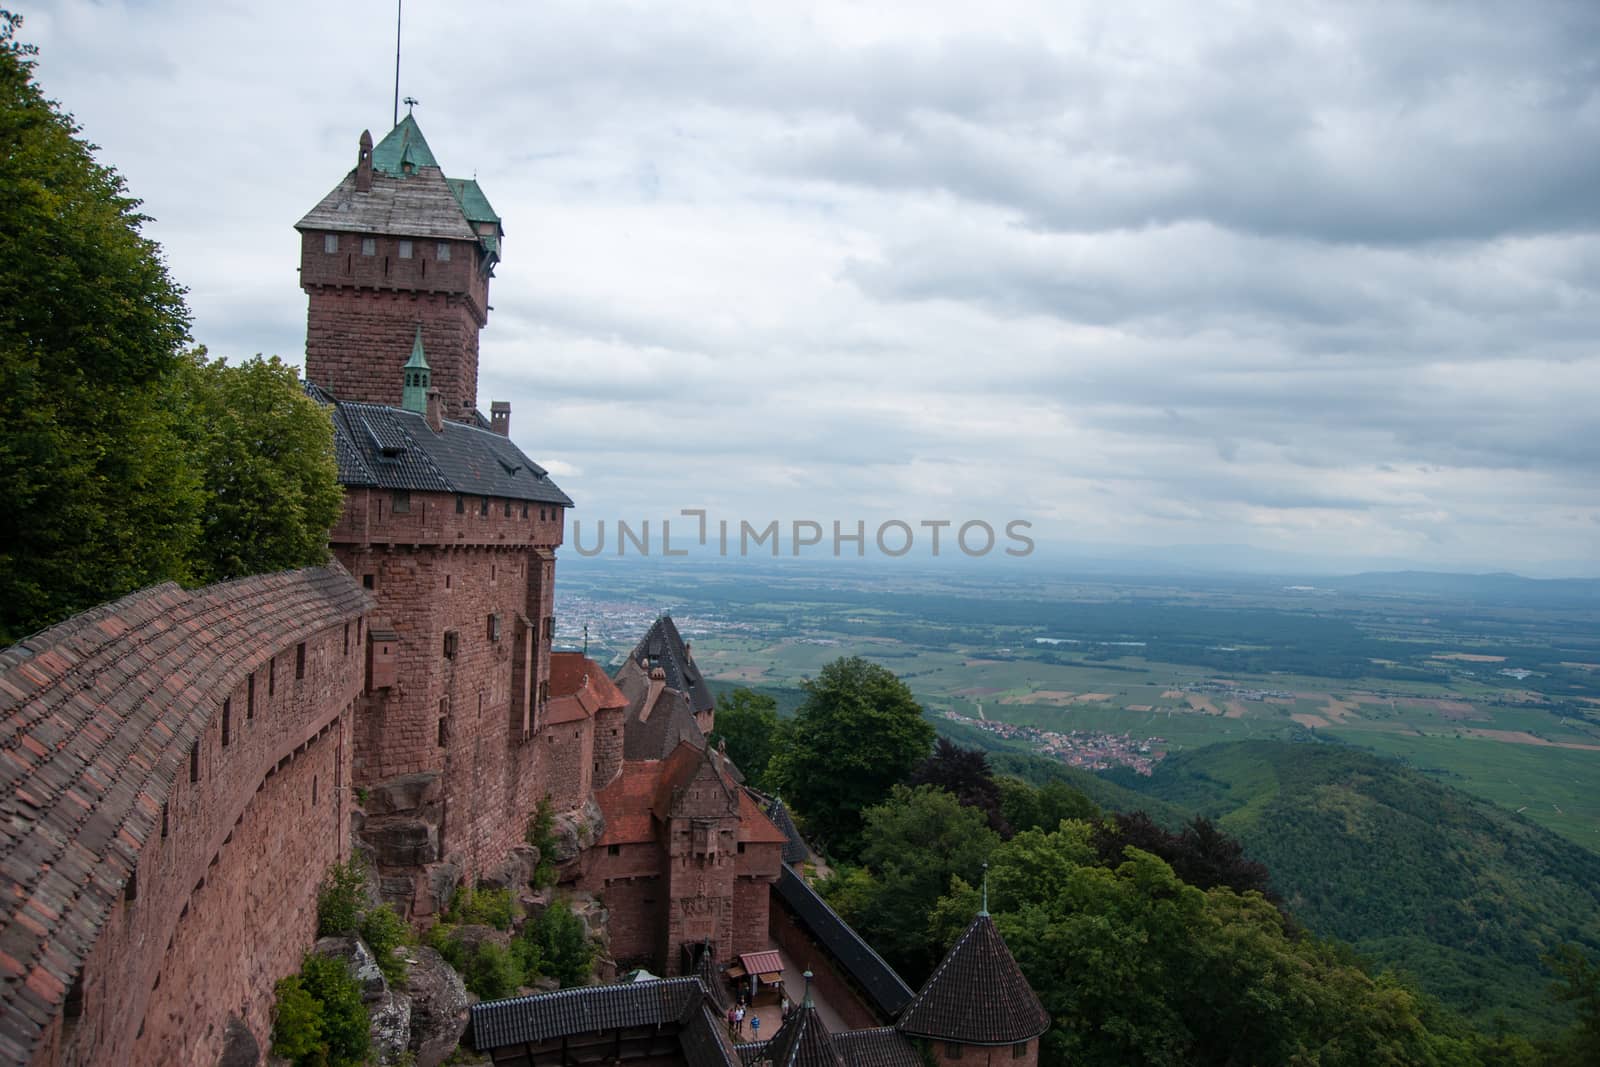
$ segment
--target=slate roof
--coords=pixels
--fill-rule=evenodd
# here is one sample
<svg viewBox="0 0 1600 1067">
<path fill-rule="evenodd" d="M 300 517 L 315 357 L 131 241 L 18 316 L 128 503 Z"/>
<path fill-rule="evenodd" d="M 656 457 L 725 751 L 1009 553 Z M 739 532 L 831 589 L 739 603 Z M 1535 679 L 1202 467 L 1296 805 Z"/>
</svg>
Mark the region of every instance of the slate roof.
<svg viewBox="0 0 1600 1067">
<path fill-rule="evenodd" d="M 528 501 L 570 508 L 572 500 L 551 481 L 546 471 L 524 454 L 509 438 L 477 426 L 445 420 L 440 434 L 431 431 L 423 414 L 379 404 L 334 400 L 323 388 L 308 383 L 307 394 L 332 407 L 339 480 L 343 485 L 427 492 L 448 492 Z"/>
<path fill-rule="evenodd" d="M 1009 1044 L 1029 1040 L 1045 1032 L 1051 1020 L 1022 974 L 990 917 L 982 912 L 964 932 L 902 1014 L 897 1025 L 903 1033 L 919 1037 L 977 1045 Z"/>
<path fill-rule="evenodd" d="M 374 169 L 370 191 L 358 191 L 354 169 L 296 224 L 296 230 L 351 232 L 405 237 L 478 241 L 479 237 L 439 167 L 425 166 L 409 176 L 397 177 Z"/>
<path fill-rule="evenodd" d="M 709 686 L 702 676 L 670 615 L 661 615 L 654 623 L 629 656 L 648 673 L 651 668 L 660 667 L 665 671 L 667 687 L 685 694 L 696 714 L 712 710 L 714 702 Z"/>
<path fill-rule="evenodd" d="M 646 706 L 647 692 L 640 691 L 636 699 L 629 691 L 638 687 L 631 685 L 627 675 L 618 675 L 618 687 L 631 698 L 624 720 L 624 758 L 630 760 L 664 759 L 685 742 L 703 750 L 707 743 L 687 698 L 680 691 L 663 689 L 651 705 Z"/>
<path fill-rule="evenodd" d="M 844 1059 L 835 1044 L 832 1036 L 815 1008 L 808 1004 L 802 1004 L 792 1011 L 766 1045 L 764 1058 L 770 1060 L 774 1067 L 846 1067 Z"/>
<path fill-rule="evenodd" d="M 845 969 L 872 1001 L 884 1018 L 893 1018 L 913 997 L 912 991 L 894 970 L 790 867 L 784 865 L 775 887 L 781 898 L 807 927 L 813 936 Z"/>
<path fill-rule="evenodd" d="M 366 596 L 344 569 L 335 562 L 326 567 L 265 575 L 188 591 L 168 582 L 88 611 L 0 652 L 0 999 L 0 1062 L 28 1062 L 71 987 L 147 841 L 157 830 L 170 786 L 226 695 L 276 651 L 299 637 L 359 616 L 369 606 Z"/>
<path fill-rule="evenodd" d="M 801 862 L 809 857 L 810 850 L 788 810 L 779 798 L 774 797 L 766 806 L 765 813 L 775 826 L 785 835 L 786 843 L 782 851 L 782 861 L 786 864 Z"/>
<path fill-rule="evenodd" d="M 740 1067 L 739 1058 L 699 978 L 686 977 L 573 988 L 550 993 L 479 1003 L 471 1007 L 471 1038 L 475 1051 L 486 1052 L 506 1046 L 541 1042 L 565 1036 L 644 1026 L 679 1025 L 679 1040 L 689 1067 Z"/>
<path fill-rule="evenodd" d="M 373 169 L 397 178 L 405 174 L 405 164 L 410 163 L 414 168 L 439 166 L 413 115 L 409 111 L 373 149 L 371 158 Z"/>
<path fill-rule="evenodd" d="M 834 1042 L 849 1067 L 924 1067 L 924 1061 L 913 1043 L 892 1027 L 883 1027 L 842 1032 L 834 1035 Z"/>
</svg>

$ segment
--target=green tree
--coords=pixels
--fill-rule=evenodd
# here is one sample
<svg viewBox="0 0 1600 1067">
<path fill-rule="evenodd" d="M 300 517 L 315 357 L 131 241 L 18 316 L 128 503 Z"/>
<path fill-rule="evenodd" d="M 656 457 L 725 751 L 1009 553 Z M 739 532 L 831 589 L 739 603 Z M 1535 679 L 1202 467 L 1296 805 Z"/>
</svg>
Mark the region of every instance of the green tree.
<svg viewBox="0 0 1600 1067">
<path fill-rule="evenodd" d="M 760 789 L 772 754 L 778 745 L 783 725 L 777 714 L 777 702 L 772 696 L 741 687 L 724 694 L 717 702 L 712 743 L 726 742 L 728 756 L 743 773 L 750 784 Z"/>
<path fill-rule="evenodd" d="M 329 411 L 305 395 L 294 369 L 275 357 L 257 357 L 232 366 L 223 360 L 207 361 L 204 349 L 197 349 L 185 359 L 182 386 L 188 407 L 181 427 L 201 476 L 206 500 L 191 570 L 194 580 L 205 582 L 325 563 L 328 531 L 339 514 L 342 498 L 333 451 L 333 430 Z"/>
<path fill-rule="evenodd" d="M 528 983 L 541 974 L 555 979 L 564 987 L 582 985 L 590 976 L 595 950 L 584 923 L 563 900 L 556 900 L 525 927 L 521 940 L 527 943 L 521 952 Z"/>
<path fill-rule="evenodd" d="M 0 11 L 0 424 L 0 500 L 0 646 L 82 609 L 162 579 L 188 577 L 188 554 L 198 534 L 201 488 L 177 434 L 171 398 L 190 324 L 181 289 L 170 278 L 155 243 L 142 236 L 139 201 L 128 196 L 122 177 L 97 161 L 72 118 L 44 98 L 33 76 L 32 50 L 14 39 L 22 19 Z"/>
<path fill-rule="evenodd" d="M 1563 944 L 1545 961 L 1558 978 L 1553 991 L 1557 1000 L 1576 1005 L 1578 1021 L 1559 1043 L 1560 1062 L 1576 1065 L 1600 1063 L 1600 966 L 1576 945 Z"/>
<path fill-rule="evenodd" d="M 1018 832 L 1031 829 L 1054 830 L 1062 820 L 1080 820 L 1088 822 L 1099 822 L 1101 811 L 1088 796 L 1064 782 L 1050 781 L 1036 788 L 1020 778 L 1003 776 L 995 780 L 1000 794 L 1000 807 L 1002 815 L 1013 830 Z"/>
<path fill-rule="evenodd" d="M 823 887 L 829 898 L 855 924 L 860 932 L 909 981 L 918 985 L 930 972 L 945 948 L 930 933 L 929 916 L 942 895 L 950 892 L 952 875 L 975 881 L 1000 839 L 988 826 L 984 810 L 963 804 L 953 794 L 932 786 L 908 787 L 897 784 L 886 802 L 867 810 L 860 854 L 871 876 L 864 881 L 857 871 Z"/>
<path fill-rule="evenodd" d="M 785 745 L 773 754 L 766 778 L 800 814 L 814 841 L 837 857 L 848 859 L 857 855 L 864 810 L 882 801 L 928 754 L 936 735 L 908 687 L 888 670 L 857 656 L 829 662 L 815 679 L 803 683 L 807 695 L 794 720 Z"/>
</svg>

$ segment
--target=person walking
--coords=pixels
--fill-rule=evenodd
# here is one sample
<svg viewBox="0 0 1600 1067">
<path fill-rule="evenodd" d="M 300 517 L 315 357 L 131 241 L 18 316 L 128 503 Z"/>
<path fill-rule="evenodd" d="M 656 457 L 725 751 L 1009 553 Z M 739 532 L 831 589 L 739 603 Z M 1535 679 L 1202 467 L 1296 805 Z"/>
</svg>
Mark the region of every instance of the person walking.
<svg viewBox="0 0 1600 1067">
<path fill-rule="evenodd" d="M 728 1010 L 726 1020 L 730 1036 L 737 1036 L 737 1009 L 731 1006 Z"/>
<path fill-rule="evenodd" d="M 745 1010 L 742 1004 L 735 1009 L 735 1036 L 742 1036 L 743 1032 L 743 1024 L 745 1016 Z"/>
<path fill-rule="evenodd" d="M 752 1037 L 753 1041 L 759 1039 L 760 1019 L 759 1015 L 753 1014 L 751 1019 Z"/>
</svg>

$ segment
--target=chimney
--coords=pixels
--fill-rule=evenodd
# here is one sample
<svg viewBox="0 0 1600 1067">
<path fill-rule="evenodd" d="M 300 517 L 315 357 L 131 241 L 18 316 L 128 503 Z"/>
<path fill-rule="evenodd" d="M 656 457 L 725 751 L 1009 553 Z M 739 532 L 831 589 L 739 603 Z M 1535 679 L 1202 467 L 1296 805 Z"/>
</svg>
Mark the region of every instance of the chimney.
<svg viewBox="0 0 1600 1067">
<path fill-rule="evenodd" d="M 370 131 L 364 130 L 359 142 L 358 163 L 356 170 L 356 190 L 363 192 L 369 192 L 372 186 L 372 158 L 373 143 Z"/>
<path fill-rule="evenodd" d="M 442 433 L 443 421 L 441 396 L 438 389 L 430 388 L 426 394 L 426 408 L 425 417 L 428 425 L 436 434 Z"/>
<path fill-rule="evenodd" d="M 511 409 L 510 403 L 506 401 L 492 401 L 491 406 L 491 428 L 493 432 L 503 436 L 509 437 L 509 429 Z"/>
<path fill-rule="evenodd" d="M 640 721 L 647 721 L 655 705 L 665 688 L 665 673 L 663 668 L 657 667 L 650 670 L 647 694 L 642 706 Z"/>
</svg>

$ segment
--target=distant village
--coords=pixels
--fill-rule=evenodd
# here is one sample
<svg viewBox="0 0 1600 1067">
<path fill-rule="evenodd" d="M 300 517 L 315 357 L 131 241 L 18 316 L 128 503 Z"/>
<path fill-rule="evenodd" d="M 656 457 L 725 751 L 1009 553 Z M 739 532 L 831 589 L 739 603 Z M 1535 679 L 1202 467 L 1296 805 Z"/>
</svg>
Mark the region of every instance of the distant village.
<svg viewBox="0 0 1600 1067">
<path fill-rule="evenodd" d="M 1151 776 L 1155 764 L 1164 756 L 1165 739 L 1160 737 L 1133 738 L 1128 734 L 1114 734 L 1076 730 L 1064 733 L 1005 722 L 967 717 L 953 711 L 944 711 L 943 718 L 1009 739 L 1027 741 L 1038 752 L 1076 767 L 1096 771 L 1124 765 L 1143 775 Z"/>
</svg>

